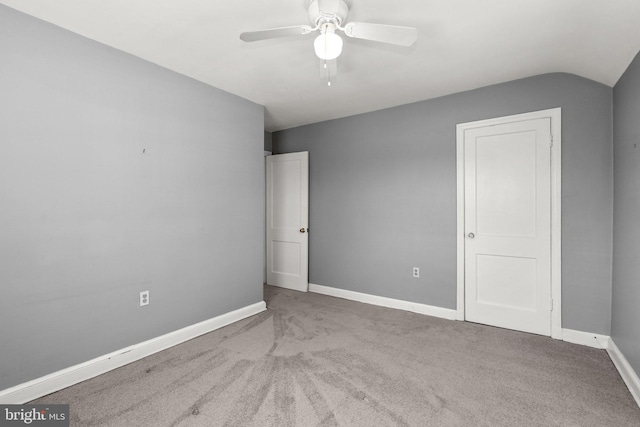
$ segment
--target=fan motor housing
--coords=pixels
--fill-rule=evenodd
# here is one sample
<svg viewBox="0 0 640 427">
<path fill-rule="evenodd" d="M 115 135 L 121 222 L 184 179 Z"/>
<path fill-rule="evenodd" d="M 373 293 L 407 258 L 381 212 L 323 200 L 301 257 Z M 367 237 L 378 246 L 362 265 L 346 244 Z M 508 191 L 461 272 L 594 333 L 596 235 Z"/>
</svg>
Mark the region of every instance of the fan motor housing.
<svg viewBox="0 0 640 427">
<path fill-rule="evenodd" d="M 309 4 L 308 13 L 309 19 L 313 25 L 321 25 L 324 23 L 333 23 L 339 26 L 344 22 L 348 14 L 349 9 L 346 0 L 310 0 Z"/>
</svg>

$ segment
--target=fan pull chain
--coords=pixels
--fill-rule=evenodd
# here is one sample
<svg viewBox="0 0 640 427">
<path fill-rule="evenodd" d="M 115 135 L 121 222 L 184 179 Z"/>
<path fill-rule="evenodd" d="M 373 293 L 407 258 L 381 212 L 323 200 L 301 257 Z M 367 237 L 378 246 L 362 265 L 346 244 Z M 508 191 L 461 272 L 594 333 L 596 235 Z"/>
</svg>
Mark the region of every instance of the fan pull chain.
<svg viewBox="0 0 640 427">
<path fill-rule="evenodd" d="M 325 43 L 324 44 L 325 54 L 325 58 L 327 57 L 327 31 L 330 25 L 326 24 L 324 34 Z M 324 61 L 324 65 L 325 69 L 327 69 L 328 73 L 328 85 L 330 88 L 331 84 L 331 70 L 327 68 L 327 65 L 326 58 Z"/>
<path fill-rule="evenodd" d="M 324 62 L 324 69 L 326 70 L 327 74 L 327 86 L 331 86 L 331 71 L 328 67 L 327 65 L 327 61 L 325 59 Z"/>
</svg>

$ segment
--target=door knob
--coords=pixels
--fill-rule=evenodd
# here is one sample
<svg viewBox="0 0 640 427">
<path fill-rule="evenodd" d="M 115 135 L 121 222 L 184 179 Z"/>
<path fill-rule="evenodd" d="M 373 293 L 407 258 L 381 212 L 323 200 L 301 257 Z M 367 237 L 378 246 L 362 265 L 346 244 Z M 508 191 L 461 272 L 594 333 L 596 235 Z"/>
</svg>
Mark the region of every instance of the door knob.
<svg viewBox="0 0 640 427">
<path fill-rule="evenodd" d="M 468 237 L 472 239 L 475 238 L 475 234 L 472 232 L 468 234 Z"/>
</svg>

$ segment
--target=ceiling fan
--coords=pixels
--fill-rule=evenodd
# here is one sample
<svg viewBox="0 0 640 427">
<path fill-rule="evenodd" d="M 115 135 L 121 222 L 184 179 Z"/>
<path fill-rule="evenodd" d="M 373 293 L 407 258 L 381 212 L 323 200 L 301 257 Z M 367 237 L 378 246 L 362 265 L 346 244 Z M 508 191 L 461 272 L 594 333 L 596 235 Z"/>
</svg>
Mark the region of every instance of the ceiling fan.
<svg viewBox="0 0 640 427">
<path fill-rule="evenodd" d="M 241 33 L 240 39 L 246 42 L 250 42 L 283 37 L 305 35 L 315 32 L 320 32 L 314 42 L 315 53 L 321 59 L 326 61 L 335 59 L 342 53 L 343 39 L 335 32 L 339 30 L 349 37 L 408 47 L 417 41 L 417 29 L 412 27 L 356 22 L 344 23 L 349 11 L 347 0 L 309 0 L 308 15 L 312 25 L 300 25 Z"/>
</svg>

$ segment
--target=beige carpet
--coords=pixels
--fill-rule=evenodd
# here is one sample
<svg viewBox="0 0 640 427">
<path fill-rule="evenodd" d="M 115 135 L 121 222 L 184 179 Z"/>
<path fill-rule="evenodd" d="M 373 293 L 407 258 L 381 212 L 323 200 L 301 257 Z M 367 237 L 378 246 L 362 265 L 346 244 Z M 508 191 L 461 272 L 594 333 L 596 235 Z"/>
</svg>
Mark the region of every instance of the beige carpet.
<svg viewBox="0 0 640 427">
<path fill-rule="evenodd" d="M 266 286 L 265 295 L 268 311 L 38 400 L 38 403 L 69 403 L 73 426 L 227 426 L 384 426 L 399 425 L 426 426 L 640 426 L 640 411 L 604 350 L 598 350 L 528 334 L 462 322 L 451 321 L 309 293 L 300 293 Z"/>
</svg>

